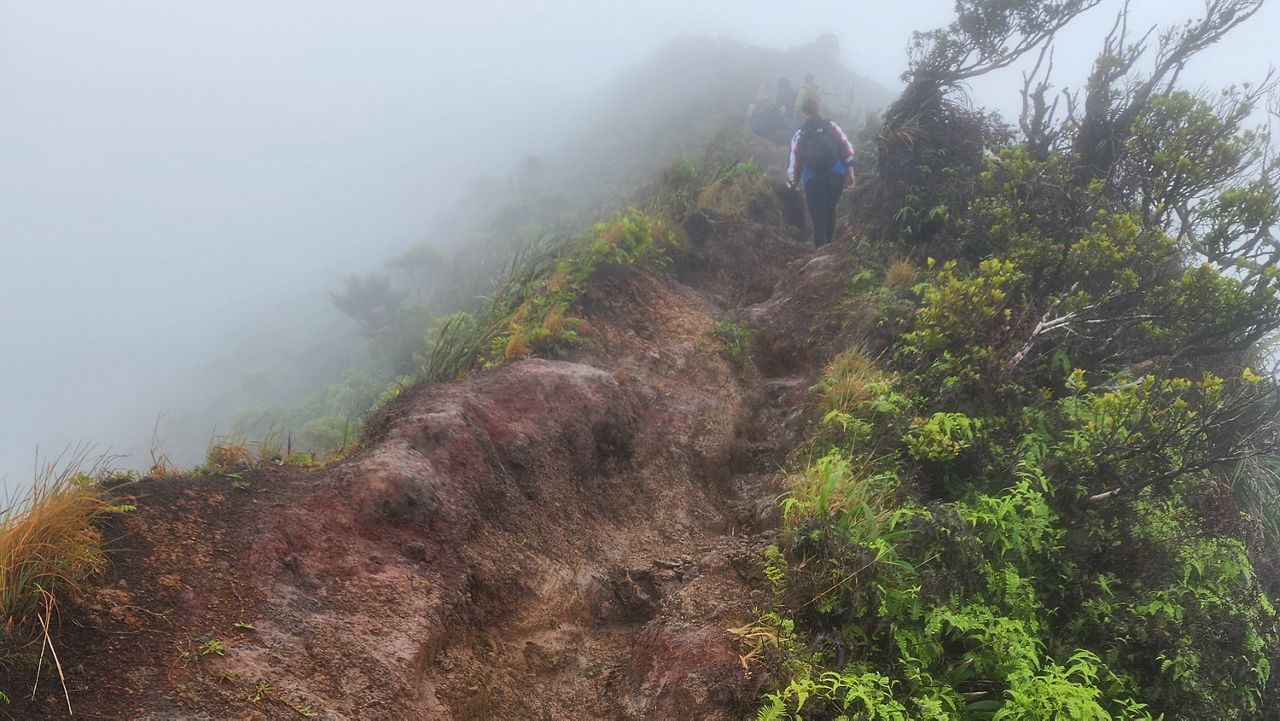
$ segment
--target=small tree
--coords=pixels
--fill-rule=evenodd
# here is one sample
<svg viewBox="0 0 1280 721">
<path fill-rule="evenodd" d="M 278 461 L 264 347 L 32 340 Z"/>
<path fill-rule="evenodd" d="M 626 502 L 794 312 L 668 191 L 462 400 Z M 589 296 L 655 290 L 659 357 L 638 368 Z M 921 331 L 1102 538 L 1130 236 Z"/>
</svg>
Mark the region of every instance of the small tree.
<svg viewBox="0 0 1280 721">
<path fill-rule="evenodd" d="M 402 295 L 396 292 L 392 288 L 389 276 L 385 274 L 371 273 L 362 278 L 353 274 L 347 276 L 345 291 L 330 291 L 330 297 L 334 306 L 357 322 L 360 326 L 362 334 L 367 338 L 373 338 L 381 330 L 389 326 L 394 319 L 396 311 L 402 300 Z"/>
</svg>

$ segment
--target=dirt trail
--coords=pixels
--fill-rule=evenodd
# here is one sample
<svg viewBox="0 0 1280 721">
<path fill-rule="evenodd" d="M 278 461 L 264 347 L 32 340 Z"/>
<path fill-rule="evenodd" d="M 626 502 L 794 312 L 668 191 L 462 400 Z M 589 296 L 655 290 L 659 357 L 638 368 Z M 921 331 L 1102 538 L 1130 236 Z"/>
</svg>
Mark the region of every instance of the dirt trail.
<svg viewBox="0 0 1280 721">
<path fill-rule="evenodd" d="M 275 467 L 189 480 L 143 482 L 138 511 L 118 522 L 115 560 L 105 584 L 80 608 L 70 609 L 60 638 L 77 714 L 103 718 L 560 719 L 738 719 L 748 711 L 760 681 L 745 673 L 726 629 L 750 621 L 762 547 L 773 540 L 779 464 L 809 423 L 806 390 L 827 349 L 852 332 L 845 307 L 839 247 L 813 254 L 775 206 L 761 206 L 740 223 L 703 216 L 689 228 L 693 250 L 668 274 L 656 276 L 618 265 L 598 268 L 573 312 L 591 323 L 591 344 L 566 361 L 526 360 L 450 385 L 414 387 L 370 423 L 362 450 L 347 462 L 312 471 Z M 746 319 L 755 330 L 751 358 L 732 358 L 707 333 L 725 319 Z M 5 709 L 11 717 L 44 718 L 66 713 L 60 690 L 46 673 L 38 696 Z"/>
</svg>

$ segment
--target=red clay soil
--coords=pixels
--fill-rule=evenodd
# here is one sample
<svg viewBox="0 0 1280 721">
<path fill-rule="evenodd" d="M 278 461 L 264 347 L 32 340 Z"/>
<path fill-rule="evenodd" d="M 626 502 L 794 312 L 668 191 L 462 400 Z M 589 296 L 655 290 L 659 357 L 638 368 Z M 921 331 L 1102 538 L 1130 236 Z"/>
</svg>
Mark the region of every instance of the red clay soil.
<svg viewBox="0 0 1280 721">
<path fill-rule="evenodd" d="M 740 719 L 749 713 L 763 679 L 745 671 L 729 629 L 751 621 L 764 582 L 759 573 L 761 549 L 775 538 L 778 468 L 809 422 L 806 391 L 831 346 L 809 339 L 814 327 L 848 329 L 839 246 L 814 255 L 775 209 L 762 208 L 744 229 L 708 221 L 674 273 L 659 277 L 616 265 L 598 269 L 575 310 L 592 328 L 589 346 L 567 361 L 527 360 L 455 383 L 412 387 L 369 424 L 360 452 L 343 462 L 313 471 L 266 465 L 230 475 L 144 481 L 135 489 L 139 511 L 119 518 L 111 529 L 113 562 L 102 585 L 63 612 L 57 641 L 77 717 L 158 719 L 575 719 Z M 15 718 L 55 718 L 67 715 L 57 675 L 45 672 L 34 700 L 18 699 L 0 712 Z M 754 358 L 734 359 L 707 332 L 726 318 L 748 319 L 760 332 Z M 20 696 L 21 679 L 9 681 L 10 696 Z"/>
</svg>

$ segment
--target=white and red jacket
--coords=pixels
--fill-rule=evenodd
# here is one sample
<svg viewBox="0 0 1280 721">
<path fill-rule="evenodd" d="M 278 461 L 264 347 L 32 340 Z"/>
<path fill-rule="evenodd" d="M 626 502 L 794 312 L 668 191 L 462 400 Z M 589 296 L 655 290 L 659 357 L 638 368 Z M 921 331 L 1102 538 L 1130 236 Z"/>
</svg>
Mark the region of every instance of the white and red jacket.
<svg viewBox="0 0 1280 721">
<path fill-rule="evenodd" d="M 790 144 L 789 159 L 787 173 L 788 182 L 797 187 L 802 181 L 806 182 L 813 176 L 813 172 L 808 169 L 801 168 L 797 158 L 797 153 L 803 132 L 803 127 L 794 134 Z M 841 174 L 845 174 L 852 163 L 854 156 L 852 144 L 845 133 L 835 121 L 826 121 L 834 131 L 840 143 L 842 158 L 832 170 Z"/>
</svg>

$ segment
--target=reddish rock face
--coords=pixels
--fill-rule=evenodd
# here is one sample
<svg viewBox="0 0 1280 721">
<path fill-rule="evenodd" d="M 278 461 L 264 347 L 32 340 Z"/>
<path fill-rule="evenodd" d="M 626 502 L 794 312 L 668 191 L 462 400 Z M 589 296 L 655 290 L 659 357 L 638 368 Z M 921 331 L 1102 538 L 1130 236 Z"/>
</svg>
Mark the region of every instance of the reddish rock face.
<svg viewBox="0 0 1280 721">
<path fill-rule="evenodd" d="M 747 309 L 747 316 L 755 332 L 753 339 L 756 360 L 762 372 L 771 376 L 813 375 L 840 350 L 846 348 L 855 340 L 866 337 L 874 327 L 876 309 L 850 297 L 848 246 L 842 242 L 824 247 L 815 254 L 795 261 L 785 269 L 778 287 L 787 290 Z"/>
<path fill-rule="evenodd" d="M 717 627 L 701 628 L 685 628 L 662 622 L 647 625 L 636 641 L 630 670 L 639 697 L 650 700 L 649 711 L 651 718 L 672 718 L 739 719 L 743 715 L 737 710 L 749 707 L 759 690 L 731 645 L 725 644 L 725 630 Z"/>
</svg>

